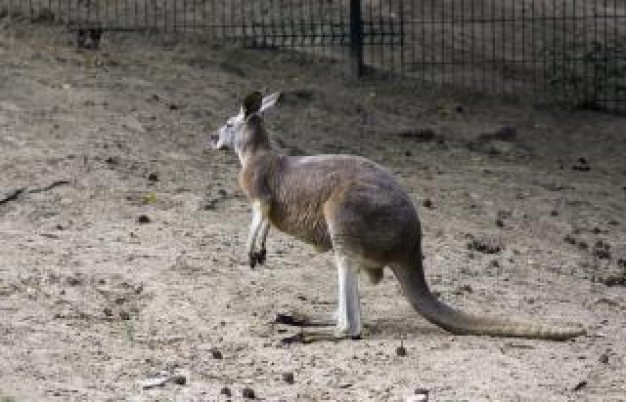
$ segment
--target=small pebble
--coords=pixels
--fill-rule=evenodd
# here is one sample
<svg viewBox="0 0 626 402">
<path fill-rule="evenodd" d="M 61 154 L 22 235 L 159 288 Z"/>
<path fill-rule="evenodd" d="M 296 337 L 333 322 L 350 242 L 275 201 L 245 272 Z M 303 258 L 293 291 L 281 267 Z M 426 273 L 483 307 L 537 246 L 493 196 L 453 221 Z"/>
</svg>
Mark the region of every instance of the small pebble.
<svg viewBox="0 0 626 402">
<path fill-rule="evenodd" d="M 151 220 L 147 215 L 143 214 L 137 218 L 137 222 L 141 224 L 146 224 L 151 222 Z"/>
<path fill-rule="evenodd" d="M 407 397 L 406 402 L 427 402 L 429 398 L 429 392 L 427 389 L 421 388 L 417 388 L 414 392 L 414 394 Z"/>
<path fill-rule="evenodd" d="M 228 387 L 224 387 L 220 390 L 220 394 L 225 396 L 230 397 L 232 396 L 232 392 L 230 388 Z"/>
<path fill-rule="evenodd" d="M 250 399 L 256 399 L 255 393 L 253 389 L 249 387 L 246 387 L 242 389 L 242 394 L 243 398 Z"/>
<path fill-rule="evenodd" d="M 566 243 L 574 245 L 576 244 L 576 240 L 572 235 L 568 234 L 563 239 Z"/>
<path fill-rule="evenodd" d="M 170 381 L 178 385 L 186 385 L 187 381 L 187 380 L 186 376 L 179 374 L 177 375 L 173 375 L 170 379 Z"/>
<path fill-rule="evenodd" d="M 604 353 L 600 356 L 599 361 L 604 364 L 608 364 L 609 362 L 609 357 L 607 353 Z"/>
<path fill-rule="evenodd" d="M 82 284 L 82 280 L 80 278 L 76 277 L 68 277 L 66 280 L 67 284 L 70 286 L 77 286 Z"/>
<path fill-rule="evenodd" d="M 401 345 L 396 348 L 396 355 L 400 357 L 404 357 L 407 355 L 407 351 L 405 347 L 402 345 Z"/>
<path fill-rule="evenodd" d="M 293 372 L 286 372 L 282 374 L 282 380 L 289 384 L 294 384 L 295 380 Z"/>
<path fill-rule="evenodd" d="M 223 359 L 223 355 L 222 355 L 221 351 L 220 351 L 216 348 L 211 348 L 210 350 L 211 354 L 214 359 L 219 359 L 219 360 Z"/>
</svg>

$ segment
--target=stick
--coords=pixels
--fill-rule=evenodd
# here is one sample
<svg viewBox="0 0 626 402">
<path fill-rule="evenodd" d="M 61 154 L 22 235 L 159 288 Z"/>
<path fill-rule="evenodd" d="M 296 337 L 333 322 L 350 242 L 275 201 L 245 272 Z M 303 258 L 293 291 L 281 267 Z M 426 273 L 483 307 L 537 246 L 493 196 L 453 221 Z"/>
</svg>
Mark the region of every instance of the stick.
<svg viewBox="0 0 626 402">
<path fill-rule="evenodd" d="M 9 195 L 4 198 L 0 199 L 0 205 L 2 205 L 11 201 L 17 200 L 18 197 L 25 191 L 26 191 L 26 187 L 22 187 L 24 188 L 17 189 L 8 194 Z"/>
</svg>

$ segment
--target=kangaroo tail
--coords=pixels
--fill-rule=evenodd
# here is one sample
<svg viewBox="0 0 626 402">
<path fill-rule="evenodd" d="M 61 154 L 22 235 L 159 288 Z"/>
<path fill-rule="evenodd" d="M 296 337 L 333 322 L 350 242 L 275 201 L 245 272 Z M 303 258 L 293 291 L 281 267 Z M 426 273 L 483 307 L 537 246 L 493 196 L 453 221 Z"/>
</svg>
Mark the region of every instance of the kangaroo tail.
<svg viewBox="0 0 626 402">
<path fill-rule="evenodd" d="M 461 335 L 482 335 L 502 337 L 512 337 L 557 340 L 564 340 L 585 334 L 585 330 L 580 324 L 568 324 L 558 325 L 542 323 L 517 321 L 503 318 L 485 317 L 464 313 L 445 304 L 437 299 L 431 292 L 425 280 L 423 269 L 420 258 L 417 265 L 407 267 L 403 266 L 394 267 L 393 271 L 406 297 L 415 310 L 432 323 L 454 334 Z"/>
</svg>

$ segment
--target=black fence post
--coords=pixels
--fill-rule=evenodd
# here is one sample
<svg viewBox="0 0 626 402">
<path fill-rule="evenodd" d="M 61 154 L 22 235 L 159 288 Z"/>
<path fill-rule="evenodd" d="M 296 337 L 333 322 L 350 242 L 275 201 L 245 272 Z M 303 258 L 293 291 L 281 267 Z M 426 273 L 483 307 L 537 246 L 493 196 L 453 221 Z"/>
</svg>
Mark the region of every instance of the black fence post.
<svg viewBox="0 0 626 402">
<path fill-rule="evenodd" d="M 364 68 L 363 51 L 363 24 L 362 15 L 361 0 L 350 0 L 350 42 L 352 71 L 357 78 L 362 77 Z"/>
</svg>

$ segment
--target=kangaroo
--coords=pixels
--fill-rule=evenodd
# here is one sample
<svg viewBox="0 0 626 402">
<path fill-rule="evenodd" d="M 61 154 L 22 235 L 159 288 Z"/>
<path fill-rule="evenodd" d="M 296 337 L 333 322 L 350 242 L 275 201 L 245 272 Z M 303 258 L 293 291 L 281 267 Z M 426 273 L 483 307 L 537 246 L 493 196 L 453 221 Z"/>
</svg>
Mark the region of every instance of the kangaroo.
<svg viewBox="0 0 626 402">
<path fill-rule="evenodd" d="M 262 114 L 277 103 L 280 92 L 264 97 L 257 91 L 244 98 L 239 114 L 230 118 L 212 137 L 213 149 L 234 149 L 241 164 L 239 183 L 252 205 L 252 220 L 247 241 L 247 249 L 250 267 L 264 263 L 266 258 L 266 241 L 270 226 L 312 245 L 322 252 L 332 250 L 338 272 L 339 293 L 337 310 L 332 314 L 317 316 L 295 315 L 278 315 L 278 322 L 316 328 L 305 328 L 295 338 L 303 342 L 325 339 L 360 338 L 362 329 L 358 281 L 358 273 L 363 271 L 374 285 L 382 280 L 384 267 L 390 268 L 399 282 L 403 293 L 413 308 L 430 322 L 456 335 L 479 335 L 563 340 L 585 334 L 584 328 L 577 324 L 554 325 L 472 315 L 450 307 L 437 299 L 430 290 L 424 275 L 421 242 L 421 225 L 415 208 L 409 196 L 386 169 L 363 157 L 347 155 L 286 156 L 273 149 L 263 123 Z"/>
</svg>

